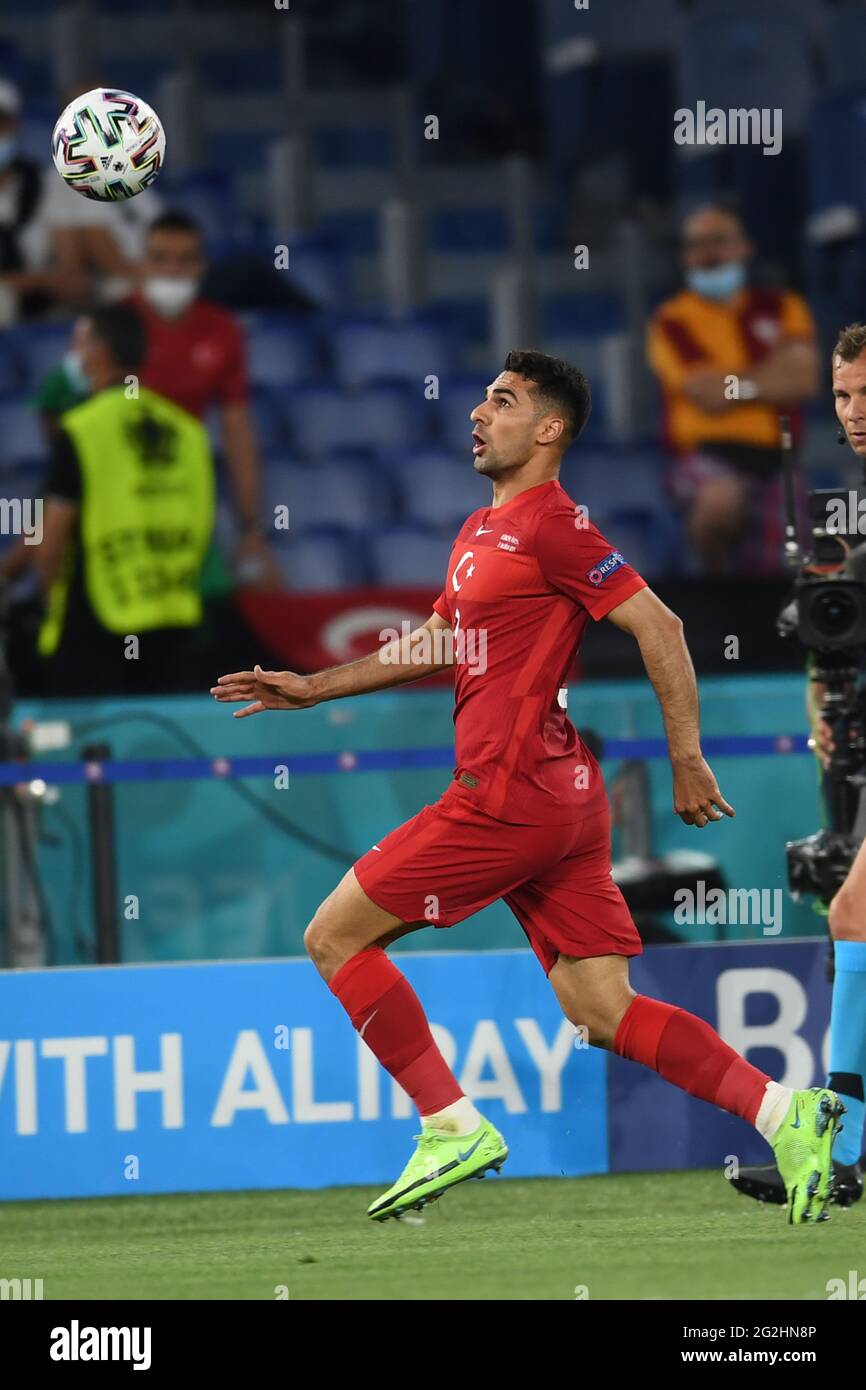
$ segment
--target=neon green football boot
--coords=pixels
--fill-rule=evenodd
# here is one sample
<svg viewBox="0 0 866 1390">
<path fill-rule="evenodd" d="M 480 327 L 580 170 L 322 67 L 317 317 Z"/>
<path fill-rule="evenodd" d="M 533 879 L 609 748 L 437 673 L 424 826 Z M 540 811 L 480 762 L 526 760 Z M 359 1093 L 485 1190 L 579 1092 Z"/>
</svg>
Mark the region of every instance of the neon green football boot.
<svg viewBox="0 0 866 1390">
<path fill-rule="evenodd" d="M 830 1201 L 832 1178 L 832 1146 L 845 1108 L 834 1091 L 822 1088 L 794 1091 L 787 1114 L 779 1129 L 770 1141 L 787 1194 L 787 1224 L 800 1224 L 807 1221 L 829 1219 L 825 1211 Z"/>
<path fill-rule="evenodd" d="M 417 1146 L 407 1165 L 393 1186 L 374 1201 L 368 1209 L 368 1216 L 377 1221 L 400 1217 L 411 1209 L 420 1209 L 439 1198 L 447 1189 L 469 1178 L 482 1178 L 489 1169 L 500 1170 L 509 1152 L 502 1136 L 486 1118 L 479 1129 L 470 1135 L 458 1136 L 441 1135 L 426 1129 L 416 1136 Z"/>
</svg>

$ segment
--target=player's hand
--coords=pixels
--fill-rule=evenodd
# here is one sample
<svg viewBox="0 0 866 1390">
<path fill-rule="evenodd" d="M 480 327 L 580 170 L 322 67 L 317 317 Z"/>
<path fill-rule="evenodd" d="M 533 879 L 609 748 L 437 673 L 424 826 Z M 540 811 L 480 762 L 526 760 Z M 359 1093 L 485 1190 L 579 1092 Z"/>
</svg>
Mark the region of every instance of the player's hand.
<svg viewBox="0 0 866 1390">
<path fill-rule="evenodd" d="M 253 671 L 240 672 L 222 676 L 210 692 L 219 703 L 249 702 L 244 709 L 233 712 L 233 717 L 240 718 L 267 710 L 302 709 L 312 707 L 319 702 L 314 693 L 312 677 L 285 671 L 281 672 L 265 671 L 257 664 Z"/>
<path fill-rule="evenodd" d="M 723 798 L 711 769 L 703 758 L 699 757 L 686 763 L 674 763 L 673 789 L 674 793 L 674 811 L 685 824 L 703 828 L 711 821 L 721 820 L 723 814 L 733 818 L 735 811 Z"/>
</svg>

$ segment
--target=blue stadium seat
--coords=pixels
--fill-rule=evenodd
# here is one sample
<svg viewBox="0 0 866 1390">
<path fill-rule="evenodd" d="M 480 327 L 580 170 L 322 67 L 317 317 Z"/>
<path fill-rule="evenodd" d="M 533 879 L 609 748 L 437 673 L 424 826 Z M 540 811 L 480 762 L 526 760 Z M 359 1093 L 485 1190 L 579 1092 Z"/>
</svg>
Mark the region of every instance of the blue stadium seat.
<svg viewBox="0 0 866 1390">
<path fill-rule="evenodd" d="M 265 454 L 285 451 L 288 441 L 287 407 L 287 388 L 273 387 L 257 387 L 252 391 L 251 402 L 252 413 L 260 445 Z"/>
<path fill-rule="evenodd" d="M 408 446 L 421 437 L 428 424 L 429 402 L 424 401 L 422 393 L 402 384 L 387 385 L 383 384 L 353 392 L 332 386 L 301 386 L 292 392 L 288 402 L 294 445 L 300 452 L 314 457 L 331 454 L 334 450 L 360 448 L 377 449 Z"/>
<path fill-rule="evenodd" d="M 292 533 L 325 527 L 358 530 L 376 525 L 387 518 L 390 510 L 387 495 L 382 489 L 376 496 L 366 469 L 349 463 L 322 461 L 316 468 L 288 464 L 267 466 L 264 476 L 264 503 L 267 517 L 273 516 L 275 506 L 289 507 L 290 529 Z"/>
<path fill-rule="evenodd" d="M 665 456 L 657 449 L 623 449 L 616 447 L 604 450 L 589 448 L 585 450 L 579 446 L 570 462 L 566 460 L 562 478 L 563 486 L 574 501 L 587 507 L 590 520 L 602 527 L 595 517 L 605 518 L 615 511 L 630 511 L 650 515 L 667 512 L 670 508 L 670 501 L 665 490 Z"/>
<path fill-rule="evenodd" d="M 417 527 L 399 526 L 372 533 L 368 541 L 374 581 L 383 585 L 435 587 L 440 590 L 444 585 L 450 550 L 450 539 L 444 536 L 434 536 Z"/>
<path fill-rule="evenodd" d="M 862 57 L 866 43 L 866 12 L 859 4 L 849 3 L 839 5 L 827 13 L 824 57 L 829 83 L 832 88 L 845 88 L 863 83 L 863 68 Z"/>
<path fill-rule="evenodd" d="M 393 130 L 388 125 L 316 127 L 312 132 L 313 146 L 317 162 L 327 168 L 387 168 L 393 166 L 395 158 Z"/>
<path fill-rule="evenodd" d="M 610 514 L 601 528 L 606 538 L 622 553 L 626 562 L 647 579 L 669 571 L 671 558 L 662 548 L 660 531 L 647 523 L 647 519 L 627 512 Z"/>
<path fill-rule="evenodd" d="M 707 0 L 686 22 L 678 56 L 678 105 L 694 110 L 700 99 L 708 108 L 781 108 L 784 113 L 784 134 L 803 133 L 807 125 L 814 84 L 808 28 L 787 0 L 764 0 L 759 8 L 750 0 Z"/>
<path fill-rule="evenodd" d="M 600 56 L 618 59 L 669 51 L 676 41 L 680 29 L 682 14 L 676 0 L 618 0 L 615 5 L 590 5 L 580 10 L 559 0 L 544 0 L 542 12 L 545 66 L 548 72 L 556 73 L 587 59 L 593 51 Z"/>
<path fill-rule="evenodd" d="M 320 374 L 320 346 L 316 330 L 306 322 L 285 315 L 273 314 L 247 314 L 240 317 L 247 334 L 249 376 L 253 385 L 283 387 L 311 380 Z"/>
<path fill-rule="evenodd" d="M 590 292 L 565 296 L 560 294 L 542 296 L 540 307 L 540 329 L 543 337 L 576 336 L 599 337 L 607 333 L 621 331 L 625 325 L 623 304 L 619 295 L 614 293 Z"/>
<path fill-rule="evenodd" d="M 823 98 L 816 102 L 813 110 L 808 141 L 809 213 L 816 214 L 842 204 L 855 207 L 861 214 L 866 214 L 866 171 L 861 160 L 851 160 L 851 150 L 861 147 L 866 127 L 866 83 L 862 76 L 858 85 Z"/>
<path fill-rule="evenodd" d="M 490 379 L 479 376 L 459 376 L 441 380 L 439 399 L 435 404 L 439 425 L 439 435 L 444 446 L 456 452 L 471 454 L 473 426 L 469 419 L 470 412 L 485 398 L 485 389 Z"/>
<path fill-rule="evenodd" d="M 322 234 L 292 238 L 288 243 L 290 272 L 292 280 L 319 305 L 326 308 L 344 308 L 352 302 L 352 283 L 349 263 L 346 252 L 335 239 Z"/>
<path fill-rule="evenodd" d="M 363 584 L 367 576 L 355 546 L 349 543 L 347 536 L 328 533 L 311 533 L 304 536 L 291 537 L 285 544 L 273 546 L 288 590 L 300 592 L 331 592 Z"/>
<path fill-rule="evenodd" d="M 461 462 L 452 456 L 430 450 L 416 453 L 395 467 L 394 475 L 401 506 L 401 516 L 405 522 L 426 524 L 431 527 L 451 528 L 455 534 L 467 517 L 478 508 L 489 506 L 491 499 L 490 482 L 475 472 L 470 451 Z"/>
<path fill-rule="evenodd" d="M 381 219 L 377 211 L 363 208 L 338 211 L 324 211 L 317 222 L 322 233 L 330 238 L 347 253 L 354 255 L 373 255 L 379 252 Z"/>
<path fill-rule="evenodd" d="M 73 324 L 71 320 L 52 324 L 23 326 L 15 331 L 14 340 L 16 349 L 22 361 L 26 385 L 31 390 L 35 389 L 59 364 L 70 345 Z"/>
<path fill-rule="evenodd" d="M 20 344 L 13 330 L 0 334 L 0 396 L 20 392 L 25 386 L 25 368 L 20 356 Z"/>
<path fill-rule="evenodd" d="M 159 183 L 159 192 L 169 206 L 179 208 L 198 223 L 209 251 L 214 254 L 237 241 L 240 230 L 250 230 L 243 222 L 228 170 L 224 168 L 205 169 L 181 178 L 175 177 Z"/>
<path fill-rule="evenodd" d="M 356 317 L 337 322 L 332 335 L 332 357 L 336 378 L 345 385 L 352 386 L 383 380 L 405 380 L 422 392 L 426 376 L 432 374 L 441 376 L 454 369 L 456 357 L 456 346 L 453 335 L 443 325 L 427 320 L 397 323 L 371 317 Z"/>
<path fill-rule="evenodd" d="M 47 459 L 48 450 L 37 415 L 26 401 L 18 399 L 0 403 L 0 448 L 4 468 L 38 463 Z"/>
<path fill-rule="evenodd" d="M 262 92 L 273 91 L 275 108 L 278 102 L 278 95 L 283 78 L 282 63 L 282 53 L 279 43 L 270 46 L 246 50 L 233 49 L 227 52 L 212 49 L 201 57 L 201 71 L 205 84 L 213 90 L 229 92 L 248 91 Z M 245 137 L 249 153 L 259 141 Z M 238 140 L 236 148 L 242 149 Z M 238 131 L 239 136 L 245 133 Z"/>
</svg>

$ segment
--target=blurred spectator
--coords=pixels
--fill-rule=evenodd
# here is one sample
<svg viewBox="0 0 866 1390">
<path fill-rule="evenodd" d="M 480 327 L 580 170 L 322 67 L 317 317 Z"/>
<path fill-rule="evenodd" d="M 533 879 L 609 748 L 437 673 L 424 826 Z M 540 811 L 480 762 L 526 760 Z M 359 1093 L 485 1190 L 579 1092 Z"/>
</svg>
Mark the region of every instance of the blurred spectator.
<svg viewBox="0 0 866 1390">
<path fill-rule="evenodd" d="M 133 301 L 142 316 L 147 334 L 147 356 L 142 372 L 142 382 L 200 418 L 211 405 L 220 408 L 223 450 L 232 485 L 239 542 L 234 559 L 238 579 L 247 585 L 266 588 L 283 587 L 279 568 L 266 543 L 267 531 L 260 510 L 261 468 L 259 452 L 249 408 L 245 344 L 242 329 L 230 312 L 199 296 L 201 283 L 206 268 L 200 231 L 194 220 L 179 212 L 166 212 L 150 226 L 140 273 L 140 285 Z"/>
<path fill-rule="evenodd" d="M 805 302 L 794 293 L 748 284 L 748 264 L 754 251 L 738 216 L 724 209 L 708 205 L 689 216 L 683 225 L 682 254 L 686 288 L 659 306 L 649 325 L 648 360 L 659 380 L 664 400 L 667 443 L 674 456 L 672 483 L 675 495 L 686 511 L 690 537 L 708 572 L 720 573 L 741 566 L 770 573 L 781 565 L 781 485 L 778 413 L 791 413 L 797 426 L 796 404 L 815 397 L 818 381 L 818 359 L 813 322 Z"/>
<path fill-rule="evenodd" d="M 20 101 L 17 89 L 8 81 L 0 79 L 0 322 L 9 323 L 17 317 L 33 317 L 62 302 L 73 300 L 83 292 L 86 283 L 73 227 L 64 219 L 57 190 L 69 192 L 52 167 L 41 169 L 36 162 L 18 153 Z"/>
<path fill-rule="evenodd" d="M 151 693 L 194 688 L 197 677 L 195 632 L 202 622 L 199 574 L 213 528 L 215 497 L 213 466 L 206 432 L 200 422 L 151 390 L 129 386 L 126 379 L 140 370 L 146 347 L 144 326 L 132 306 L 103 306 L 88 316 L 79 333 L 81 367 L 93 394 L 62 417 L 45 486 L 41 544 L 33 547 L 35 565 L 48 600 L 37 648 L 48 664 L 47 685 L 54 695 Z M 130 655 L 131 638 L 139 644 L 137 654 Z"/>
<path fill-rule="evenodd" d="M 159 200 L 148 191 L 126 205 L 100 203 L 82 196 L 67 186 L 50 163 L 43 167 L 18 153 L 20 97 L 12 83 L 0 79 L 0 322 L 9 323 L 18 318 L 33 318 L 54 309 L 67 309 L 91 302 L 93 297 L 120 292 L 131 284 L 135 263 L 141 255 L 144 228 L 159 208 Z"/>
</svg>

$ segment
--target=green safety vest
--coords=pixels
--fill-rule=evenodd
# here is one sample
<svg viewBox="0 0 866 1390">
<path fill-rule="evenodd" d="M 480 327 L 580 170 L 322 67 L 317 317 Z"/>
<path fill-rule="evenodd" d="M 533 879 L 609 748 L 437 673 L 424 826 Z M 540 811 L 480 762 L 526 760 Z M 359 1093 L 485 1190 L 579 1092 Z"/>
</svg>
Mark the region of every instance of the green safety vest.
<svg viewBox="0 0 866 1390">
<path fill-rule="evenodd" d="M 136 399 L 128 399 L 124 385 L 105 389 L 62 415 L 60 424 L 72 440 L 82 473 L 80 525 L 85 593 L 98 620 L 108 631 L 122 636 L 160 628 L 197 626 L 201 621 L 200 572 L 214 525 L 215 487 L 212 458 L 207 435 L 200 421 L 172 402 L 142 387 Z M 58 577 L 51 587 L 37 645 L 40 655 L 49 656 L 60 643 L 75 558 L 74 542 L 67 547 Z"/>
</svg>

